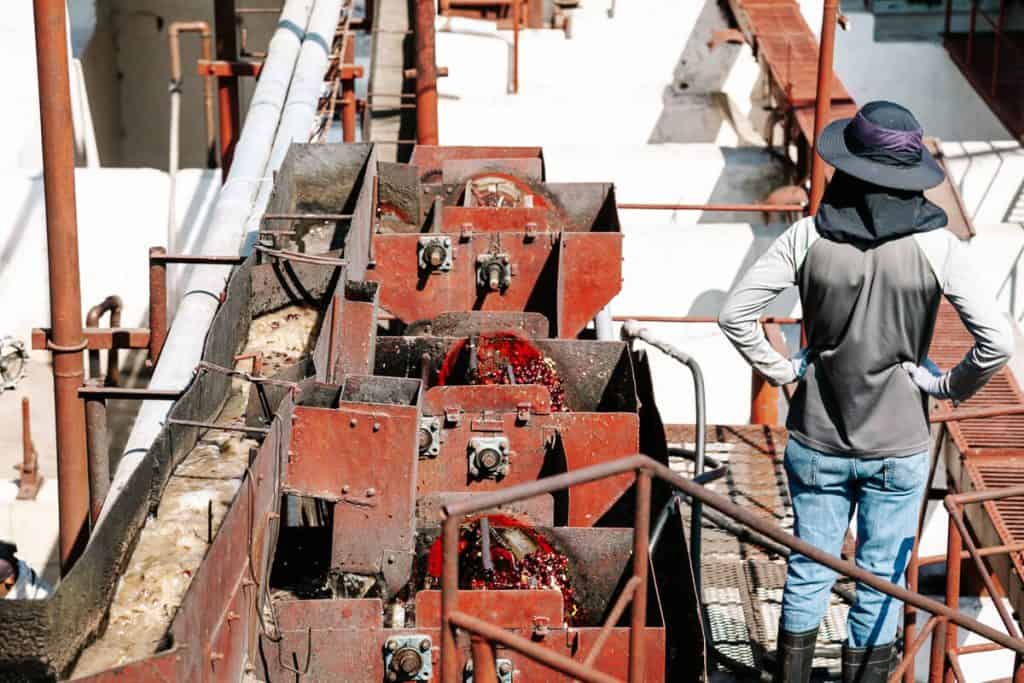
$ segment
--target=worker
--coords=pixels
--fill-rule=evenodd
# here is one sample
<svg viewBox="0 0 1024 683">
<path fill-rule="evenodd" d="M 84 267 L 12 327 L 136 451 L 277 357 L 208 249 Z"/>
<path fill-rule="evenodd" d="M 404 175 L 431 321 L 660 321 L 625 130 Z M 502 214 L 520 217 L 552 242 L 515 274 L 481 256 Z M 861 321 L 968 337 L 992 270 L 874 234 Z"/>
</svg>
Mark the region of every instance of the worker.
<svg viewBox="0 0 1024 683">
<path fill-rule="evenodd" d="M 946 212 L 925 198 L 923 191 L 940 184 L 946 175 L 924 145 L 922 128 L 910 111 L 889 101 L 867 103 L 854 117 L 837 120 L 823 130 L 815 150 L 836 169 L 816 215 L 800 219 L 776 240 L 731 290 L 718 323 L 742 356 L 774 386 L 799 383 L 790 403 L 787 424 L 789 436 L 784 458 L 797 537 L 837 557 L 855 513 L 856 565 L 880 578 L 902 584 L 914 541 L 928 471 L 931 440 L 928 416 L 929 397 L 960 402 L 977 392 L 1010 358 L 1013 338 L 1010 326 L 972 269 L 967 246 L 948 230 Z M 836 573 L 795 551 L 789 558 L 778 641 L 776 681 L 808 682 L 819 625 L 827 608 Z M 895 599 L 859 581 L 847 621 L 848 638 L 842 653 L 843 681 L 884 682 L 895 663 L 894 645 L 902 605 Z M 798 286 L 807 346 L 788 359 L 769 344 L 758 320 L 768 305 L 784 288 Z M 956 366 L 941 373 L 927 357 L 941 297 L 951 302 L 974 339 L 974 346 Z"/>
<path fill-rule="evenodd" d="M 0 599 L 44 599 L 52 595 L 52 587 L 48 584 L 25 562 L 16 557 L 17 547 L 13 543 L 0 542 Z"/>
</svg>

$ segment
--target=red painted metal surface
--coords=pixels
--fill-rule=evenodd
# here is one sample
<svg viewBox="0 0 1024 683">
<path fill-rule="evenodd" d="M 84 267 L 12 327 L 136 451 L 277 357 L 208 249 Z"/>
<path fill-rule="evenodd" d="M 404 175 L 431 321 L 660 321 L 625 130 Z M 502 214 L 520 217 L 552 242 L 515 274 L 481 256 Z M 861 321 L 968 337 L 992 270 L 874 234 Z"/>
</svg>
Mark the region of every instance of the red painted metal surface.
<svg viewBox="0 0 1024 683">
<path fill-rule="evenodd" d="M 564 623 L 562 594 L 556 590 L 459 590 L 456 598 L 459 610 L 490 622 L 503 628 L 523 628 L 531 626 L 539 619 L 556 628 Z M 439 628 L 441 623 L 441 590 L 423 590 L 416 594 L 416 612 L 417 626 Z"/>
<path fill-rule="evenodd" d="M 435 387 L 425 392 L 424 414 L 443 416 L 455 407 L 461 415 L 457 424 L 443 423 L 440 452 L 437 457 L 421 460 L 416 495 L 445 491 L 482 492 L 538 479 L 542 472 L 553 474 L 585 467 L 634 453 L 639 450 L 639 417 L 632 413 L 551 412 L 548 390 L 538 385 L 507 386 L 455 386 Z M 631 475 L 620 476 L 578 486 L 568 492 L 568 526 L 593 526 L 622 497 L 632 484 Z M 468 477 L 467 451 L 471 437 L 501 435 L 508 437 L 511 454 L 509 475 L 498 481 L 491 479 L 475 480 Z M 556 436 L 561 449 L 554 449 Z"/>
<path fill-rule="evenodd" d="M 462 243 L 453 236 L 452 270 L 423 273 L 418 258 L 420 234 L 379 234 L 373 238 L 375 267 L 367 272 L 367 279 L 381 283 L 381 307 L 406 322 L 435 317 L 442 313 L 471 310 L 540 312 L 550 315 L 552 307 L 557 309 L 556 333 L 559 338 L 574 338 L 621 288 L 622 235 L 618 233 L 562 233 L 558 242 L 527 232 L 516 231 L 476 237 Z M 512 266 L 511 284 L 502 291 L 483 291 L 477 285 L 477 258 L 492 253 L 506 254 Z M 555 296 L 551 295 L 552 273 L 558 282 Z"/>
<path fill-rule="evenodd" d="M 295 668 L 304 672 L 300 678 L 304 682 L 345 683 L 376 683 L 384 680 L 383 647 L 388 638 L 403 635 L 425 635 L 431 637 L 434 681 L 438 681 L 440 628 L 432 627 L 420 628 L 351 630 L 344 625 L 337 629 L 310 614 L 320 606 L 309 606 L 319 601 L 295 601 L 294 609 L 307 611 L 308 616 L 299 621 L 297 628 L 282 629 L 278 643 L 264 635 L 262 642 L 268 683 L 292 683 L 296 678 Z M 600 633 L 600 628 L 585 627 L 568 629 L 551 628 L 547 636 L 535 642 L 582 663 Z M 622 680 L 627 679 L 628 628 L 618 628 L 613 630 L 594 665 L 598 670 Z M 515 670 L 514 682 L 571 683 L 571 679 L 517 654 L 508 652 L 499 646 L 498 657 L 511 659 Z M 643 630 L 647 661 L 660 662 L 665 660 L 665 633 L 663 628 L 649 627 Z M 470 655 L 470 643 L 467 637 L 460 639 L 458 670 L 462 670 Z M 652 668 L 645 680 L 651 683 L 663 683 L 665 679 L 662 667 Z M 531 625 L 510 631 L 526 638 L 534 638 Z M 336 613 L 348 601 L 334 600 Z"/>
<path fill-rule="evenodd" d="M 443 231 L 462 235 L 466 233 L 524 232 L 529 224 L 534 232 L 548 232 L 553 226 L 557 229 L 565 224 L 552 216 L 550 211 L 542 207 L 528 208 L 514 208 L 504 209 L 472 207 L 443 207 L 442 218 Z"/>
<path fill-rule="evenodd" d="M 91 675 L 75 679 L 80 683 L 152 683 L 156 681 L 177 681 L 186 680 L 178 676 L 178 667 L 182 657 L 182 653 L 175 649 L 148 658 Z"/>
<path fill-rule="evenodd" d="M 346 571 L 375 574 L 388 565 L 407 564 L 414 544 L 415 497 L 416 493 L 418 413 L 416 407 L 343 402 L 336 410 L 300 406 L 295 409 L 292 435 L 284 487 L 286 491 L 335 502 L 332 565 Z"/>
</svg>

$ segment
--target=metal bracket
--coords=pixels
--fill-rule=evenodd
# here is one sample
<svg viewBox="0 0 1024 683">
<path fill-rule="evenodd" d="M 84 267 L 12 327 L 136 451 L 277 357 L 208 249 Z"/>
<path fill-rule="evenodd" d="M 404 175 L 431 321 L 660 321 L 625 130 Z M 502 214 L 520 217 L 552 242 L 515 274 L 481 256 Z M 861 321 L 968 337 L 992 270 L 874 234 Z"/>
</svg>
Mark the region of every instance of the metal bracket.
<svg viewBox="0 0 1024 683">
<path fill-rule="evenodd" d="M 487 253 L 477 256 L 477 287 L 485 291 L 503 291 L 511 285 L 513 270 L 508 253 Z"/>
<path fill-rule="evenodd" d="M 436 458 L 439 454 L 440 450 L 441 421 L 439 417 L 421 417 L 419 426 L 418 437 L 418 451 L 420 457 Z"/>
<path fill-rule="evenodd" d="M 385 680 L 389 683 L 397 683 L 402 681 L 427 683 L 432 678 L 432 658 L 431 654 L 432 644 L 429 636 L 416 634 L 408 636 L 395 636 L 388 639 L 385 643 L 383 649 Z"/>
<path fill-rule="evenodd" d="M 510 467 L 510 449 L 508 439 L 504 436 L 494 436 L 490 437 L 474 437 L 470 439 L 468 447 L 468 469 L 470 478 L 478 480 L 491 479 L 498 481 L 508 475 Z"/>
<path fill-rule="evenodd" d="M 505 658 L 495 658 L 495 665 L 498 683 L 512 683 L 513 680 L 514 666 L 510 660 Z M 463 672 L 463 683 L 473 683 L 474 679 L 474 669 L 472 659 L 468 659 L 466 663 Z"/>
<path fill-rule="evenodd" d="M 418 239 L 418 268 L 424 272 L 448 272 L 452 269 L 453 259 L 453 251 L 450 236 L 425 236 Z"/>
</svg>

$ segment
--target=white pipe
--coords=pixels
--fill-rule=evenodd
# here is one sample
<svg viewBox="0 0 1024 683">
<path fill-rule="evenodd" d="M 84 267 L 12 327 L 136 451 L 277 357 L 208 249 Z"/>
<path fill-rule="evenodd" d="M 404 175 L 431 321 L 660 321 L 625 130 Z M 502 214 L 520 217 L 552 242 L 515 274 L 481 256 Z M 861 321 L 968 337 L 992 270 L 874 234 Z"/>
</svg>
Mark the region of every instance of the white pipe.
<svg viewBox="0 0 1024 683">
<path fill-rule="evenodd" d="M 168 218 L 167 226 L 166 247 L 167 254 L 177 254 L 176 247 L 177 220 L 176 215 L 176 182 L 178 171 L 179 161 L 180 114 L 181 96 L 180 83 L 172 82 L 170 86 L 170 115 L 168 177 L 169 183 Z M 167 306 L 168 311 L 173 311 L 174 307 L 169 300 L 176 300 L 176 290 L 172 279 L 168 276 L 167 289 L 169 299 Z M 167 274 L 171 273 L 172 269 L 168 267 Z"/>
<path fill-rule="evenodd" d="M 268 54 L 250 104 L 228 178 L 220 191 L 211 221 L 211 236 L 198 253 L 210 255 L 238 254 L 261 182 L 271 182 L 270 158 L 289 88 L 296 73 L 298 58 L 314 2 L 310 0 L 287 0 L 268 50 Z M 205 265 L 194 268 L 187 283 L 157 366 L 149 383 L 150 388 L 180 390 L 187 386 L 201 357 L 206 334 L 219 305 L 219 297 L 231 272 L 231 267 Z M 101 524 L 162 428 L 170 407 L 167 402 L 146 401 L 142 403 L 98 520 Z"/>
<path fill-rule="evenodd" d="M 101 164 L 95 132 L 95 128 L 88 97 L 88 92 L 82 64 L 80 59 L 73 59 L 71 63 L 77 76 L 77 93 L 81 115 L 81 119 L 83 128 L 82 132 L 84 139 L 86 168 L 100 168 Z"/>
<path fill-rule="evenodd" d="M 279 168 L 293 142 L 308 143 L 317 122 L 317 106 L 324 89 L 324 76 L 329 65 L 330 53 L 343 2 L 339 0 L 316 0 L 291 86 L 285 105 L 269 163 L 270 168 L 275 170 Z M 265 178 L 260 187 L 247 231 L 256 231 L 273 189 L 273 179 Z"/>
<path fill-rule="evenodd" d="M 596 336 L 597 340 L 602 341 L 611 341 L 615 339 L 613 328 L 613 324 L 610 304 L 608 304 L 595 316 L 594 320 Z"/>
</svg>

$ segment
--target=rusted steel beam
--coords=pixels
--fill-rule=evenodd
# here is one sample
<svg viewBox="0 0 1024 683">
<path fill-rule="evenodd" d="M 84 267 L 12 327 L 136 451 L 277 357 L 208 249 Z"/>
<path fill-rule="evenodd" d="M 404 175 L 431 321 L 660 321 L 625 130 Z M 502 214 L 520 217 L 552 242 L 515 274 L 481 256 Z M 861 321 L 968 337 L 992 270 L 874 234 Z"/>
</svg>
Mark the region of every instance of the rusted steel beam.
<svg viewBox="0 0 1024 683">
<path fill-rule="evenodd" d="M 646 617 L 649 561 L 649 543 L 651 496 L 651 473 L 641 469 L 636 473 L 636 497 L 633 536 L 633 575 L 637 582 L 630 606 L 631 618 L 629 654 L 630 659 L 629 674 L 629 683 L 644 683 L 646 670 L 646 651 L 644 641 Z"/>
<path fill-rule="evenodd" d="M 259 427 L 253 427 L 241 425 L 220 425 L 215 423 L 175 418 L 171 418 L 167 420 L 167 424 L 206 429 L 217 431 L 227 431 L 245 433 L 249 434 L 264 435 L 270 431 L 269 428 Z"/>
<path fill-rule="evenodd" d="M 573 677 L 585 683 L 623 683 L 620 680 L 589 667 L 586 667 L 572 659 L 497 626 L 458 611 L 452 611 L 448 618 L 453 628 L 460 628 L 483 637 L 521 654 L 565 675 Z M 442 677 L 442 683 L 456 683 L 457 678 L 446 679 Z"/>
<path fill-rule="evenodd" d="M 962 542 L 973 561 L 980 578 L 988 593 L 992 597 L 1001 619 L 1009 634 L 1016 638 L 1021 638 L 1020 630 L 1007 608 L 1003 600 L 998 598 L 999 592 L 992 583 L 992 579 L 964 522 L 962 508 L 947 497 L 944 503 L 951 521 L 956 527 Z M 952 646 L 956 647 L 955 635 L 947 637 L 952 642 Z M 950 555 L 951 558 L 958 555 Z"/>
<path fill-rule="evenodd" d="M 81 351 L 87 347 L 82 325 L 75 195 L 73 126 L 71 112 L 65 0 L 33 0 L 47 232 L 50 297 L 53 338 L 46 344 L 53 354 L 59 501 L 60 555 L 62 576 L 68 572 L 83 549 L 88 536 L 88 474 L 84 407 L 76 392 L 84 377 Z"/>
<path fill-rule="evenodd" d="M 496 664 L 496 653 L 493 643 L 479 635 L 475 634 L 471 636 L 472 672 L 473 683 L 498 683 Z"/>
<path fill-rule="evenodd" d="M 931 617 L 909 647 L 903 651 L 901 660 L 898 665 L 888 679 L 889 683 L 897 683 L 908 671 L 912 671 L 912 665 L 916 655 L 937 625 L 944 620 L 939 617 Z"/>
<path fill-rule="evenodd" d="M 115 295 L 107 297 L 104 301 L 88 310 L 85 324 L 89 328 L 98 328 L 99 320 L 104 313 L 109 313 L 111 329 L 120 327 L 120 318 L 123 305 L 121 298 Z M 117 348 L 113 347 L 108 352 L 107 385 L 116 386 L 120 384 L 120 377 Z M 99 364 L 100 360 L 99 351 L 91 348 L 88 353 L 89 363 L 89 378 L 99 377 L 100 371 Z"/>
<path fill-rule="evenodd" d="M 88 451 L 89 467 L 90 519 L 94 524 L 98 518 L 110 486 L 109 449 L 108 413 L 105 397 L 100 394 L 85 396 L 85 405 Z M 88 380 L 84 388 L 105 389 L 101 380 L 93 378 Z"/>
<path fill-rule="evenodd" d="M 216 77 L 220 83 L 226 80 L 233 80 L 237 82 L 237 77 L 251 77 L 258 78 L 263 66 L 263 62 L 253 61 L 211 60 L 201 59 L 197 61 L 197 74 L 203 77 Z M 222 131 L 225 124 L 222 117 L 220 125 Z"/>
<path fill-rule="evenodd" d="M 240 125 L 240 110 L 237 74 L 222 75 L 210 73 L 218 76 L 218 89 L 220 144 L 222 180 L 226 180 L 233 156 L 234 148 L 238 140 Z M 218 61 L 233 62 L 238 58 L 235 0 L 216 0 L 214 6 L 215 54 Z"/>
<path fill-rule="evenodd" d="M 157 363 L 168 333 L 167 292 L 167 283 L 166 264 L 158 260 L 167 253 L 163 247 L 152 247 L 149 251 L 149 322 L 150 326 L 148 364 L 154 367 Z"/>
<path fill-rule="evenodd" d="M 29 397 L 22 397 L 22 445 L 23 455 L 21 464 L 15 466 L 19 473 L 17 500 L 34 500 L 45 478 L 39 473 L 38 464 L 38 455 L 31 436 L 30 409 Z"/>
<path fill-rule="evenodd" d="M 804 211 L 806 207 L 802 205 L 790 204 L 678 204 L 652 203 L 618 203 L 617 208 L 621 210 L 646 210 L 679 211 L 728 212 L 756 212 L 767 213 L 776 212 L 799 213 Z"/>
<path fill-rule="evenodd" d="M 438 145 L 438 114 L 437 83 L 438 73 L 435 50 L 435 0 L 415 0 L 414 42 L 415 46 L 417 123 L 416 128 L 416 140 L 418 144 Z"/>
<path fill-rule="evenodd" d="M 350 220 L 354 214 L 334 213 L 267 213 L 262 218 L 262 222 L 273 221 L 288 221 L 292 220 L 305 221 L 329 221 Z"/>
<path fill-rule="evenodd" d="M 150 330 L 143 328 L 86 328 L 83 332 L 86 344 L 85 348 L 92 350 L 129 349 L 146 349 L 150 342 Z M 33 328 L 31 335 L 31 342 L 33 350 L 44 350 L 49 348 L 49 343 L 53 336 L 51 328 Z"/>
<path fill-rule="evenodd" d="M 948 495 L 947 498 L 953 503 L 960 505 L 974 504 L 998 499 L 1024 496 L 1024 486 L 1015 486 L 1017 487 L 994 488 Z"/>
<path fill-rule="evenodd" d="M 355 88 L 355 79 L 363 75 L 361 67 L 357 67 L 358 73 L 350 66 L 354 60 L 355 40 L 349 36 L 345 42 L 345 50 L 342 58 L 346 64 L 341 70 L 341 108 L 342 138 L 345 143 L 355 142 L 356 136 L 356 116 L 357 112 Z"/>
<path fill-rule="evenodd" d="M 779 388 L 771 385 L 756 369 L 751 371 L 751 391 L 749 423 L 757 425 L 777 425 L 779 421 L 778 403 L 779 399 Z"/>
<path fill-rule="evenodd" d="M 816 214 L 824 192 L 825 180 L 825 162 L 817 153 L 817 144 L 822 131 L 829 120 L 832 96 L 833 68 L 833 57 L 839 0 L 824 0 L 824 5 L 820 38 L 813 139 L 812 143 L 811 176 L 811 185 L 809 214 Z"/>
<path fill-rule="evenodd" d="M 191 264 L 214 265 L 239 265 L 245 260 L 245 256 L 236 256 L 172 254 L 166 254 L 162 249 L 160 253 L 153 253 L 151 250 L 150 259 L 150 263 L 163 265 L 170 264 Z"/>
<path fill-rule="evenodd" d="M 458 551 L 461 520 L 461 515 L 450 513 L 445 505 L 447 516 L 444 520 L 442 528 L 442 584 L 441 607 L 442 616 L 441 623 L 441 683 L 459 683 L 459 669 L 456 657 L 457 647 L 455 630 L 457 625 L 452 618 L 457 611 L 459 574 L 458 569 L 459 558 Z"/>
<path fill-rule="evenodd" d="M 78 395 L 87 401 L 91 399 L 100 400 L 178 400 L 185 390 L 166 390 L 142 388 L 120 387 L 111 387 L 100 384 L 88 384 L 79 388 Z"/>
<path fill-rule="evenodd" d="M 962 567 L 960 558 L 963 551 L 962 540 L 951 515 L 948 524 L 947 547 L 947 557 L 956 559 L 948 562 L 946 570 L 946 588 L 945 601 L 949 609 L 957 610 L 959 605 L 960 584 Z M 948 648 L 956 648 L 956 626 L 946 621 L 938 624 L 933 637 L 931 646 L 929 670 L 929 681 L 939 681 L 943 680 L 946 670 Z"/>
</svg>

